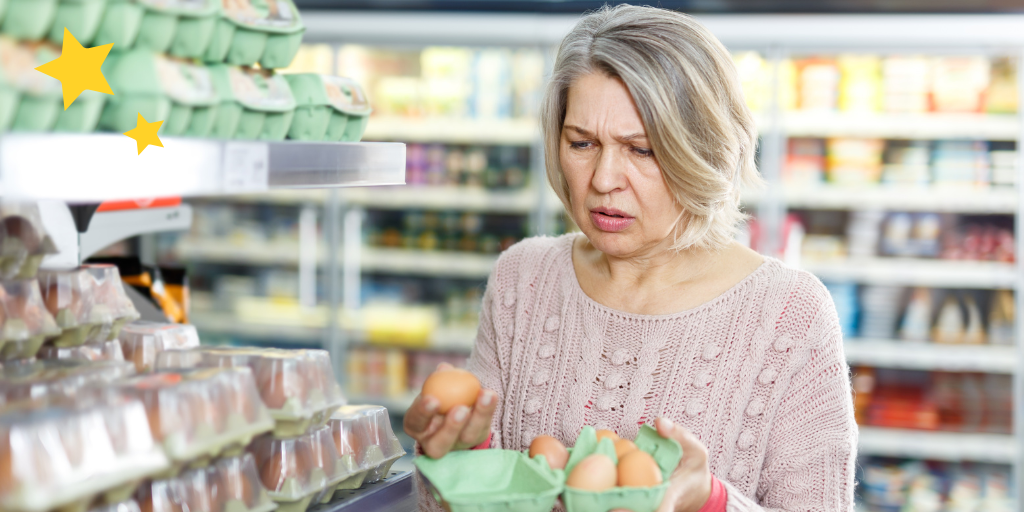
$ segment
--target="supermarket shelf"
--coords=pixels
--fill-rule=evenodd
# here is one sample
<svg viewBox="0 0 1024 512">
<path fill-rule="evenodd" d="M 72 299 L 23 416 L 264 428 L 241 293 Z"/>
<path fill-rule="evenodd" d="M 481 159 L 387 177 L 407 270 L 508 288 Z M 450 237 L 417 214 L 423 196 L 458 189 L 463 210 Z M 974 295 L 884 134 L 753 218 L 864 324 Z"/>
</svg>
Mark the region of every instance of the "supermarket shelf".
<svg viewBox="0 0 1024 512">
<path fill-rule="evenodd" d="M 946 212 L 988 214 L 1015 214 L 1017 206 L 1017 194 L 1013 188 L 1002 189 L 922 187 L 917 188 L 880 186 L 859 188 L 836 186 L 821 186 L 802 188 L 789 188 L 784 191 L 784 200 L 788 208 L 832 210 L 881 210 Z M 748 194 L 743 199 L 748 203 L 759 199 L 756 195 Z"/>
<path fill-rule="evenodd" d="M 396 471 L 392 470 L 387 477 L 378 482 L 364 485 L 357 490 L 342 491 L 343 495 L 339 498 L 336 493 L 335 499 L 329 503 L 309 508 L 310 512 L 413 512 L 418 510 L 417 497 L 413 485 L 413 473 L 409 471 Z"/>
<path fill-rule="evenodd" d="M 458 187 L 403 186 L 399 187 L 364 188 L 344 190 L 340 197 L 347 204 L 379 209 L 399 209 L 454 210 L 496 213 L 528 213 L 537 207 L 539 198 L 536 190 L 529 188 L 513 191 L 495 191 L 478 188 Z"/>
<path fill-rule="evenodd" d="M 858 452 L 862 455 L 870 455 L 915 458 L 928 460 L 984 462 L 1006 464 L 1013 463 L 1016 453 L 1016 442 L 1011 435 L 959 433 L 893 429 L 860 426 L 860 431 Z"/>
<path fill-rule="evenodd" d="M 83 260 L 114 243 L 138 234 L 187 230 L 192 224 L 192 208 L 187 204 L 164 208 L 150 208 L 99 212 L 95 213 L 86 232 L 79 235 L 79 257 Z"/>
<path fill-rule="evenodd" d="M 888 113 L 866 114 L 856 114 L 836 112 L 803 112 L 795 111 L 783 113 L 782 121 L 784 132 L 791 137 L 828 137 L 832 136 L 907 139 L 954 139 L 961 138 L 985 140 L 1016 140 L 1020 133 L 1020 125 L 1017 115 L 952 114 L 939 113 L 917 114 L 892 114 Z"/>
<path fill-rule="evenodd" d="M 473 327 L 451 327 L 443 326 L 433 331 L 425 346 L 416 346 L 396 343 L 392 344 L 376 341 L 370 341 L 366 332 L 349 331 L 348 334 L 353 343 L 361 347 L 386 349 L 391 348 L 396 348 L 413 351 L 439 352 L 446 353 L 456 352 L 467 354 L 471 351 L 476 338 L 477 329 Z"/>
<path fill-rule="evenodd" d="M 225 313 L 193 312 L 190 316 L 190 321 L 199 331 L 257 341 L 272 341 L 276 342 L 289 341 L 304 344 L 321 344 L 325 338 L 325 330 L 320 327 L 303 327 L 291 325 L 278 325 L 266 323 L 250 323 L 239 320 L 234 314 Z"/>
<path fill-rule="evenodd" d="M 348 396 L 348 402 L 355 405 L 366 404 L 383 406 L 392 414 L 404 414 L 411 406 L 416 396 L 416 392 L 411 392 L 404 395 L 394 397 L 380 396 L 352 395 Z"/>
<path fill-rule="evenodd" d="M 397 274 L 431 275 L 470 278 L 487 278 L 497 259 L 497 255 L 455 252 L 376 248 L 364 247 L 360 256 L 363 272 L 381 272 Z"/>
<path fill-rule="evenodd" d="M 949 345 L 876 339 L 855 339 L 848 339 L 844 345 L 846 358 L 850 365 L 857 365 L 900 369 L 963 372 L 978 372 L 1012 374 L 1015 370 L 1015 348 L 1011 346 L 979 345 Z"/>
<path fill-rule="evenodd" d="M 297 266 L 299 262 L 299 242 L 285 243 L 281 242 L 263 243 L 252 242 L 234 243 L 227 241 L 190 238 L 186 237 L 180 240 L 175 248 L 175 253 L 180 260 L 258 266 Z M 326 262 L 326 250 L 318 245 L 318 262 Z"/>
<path fill-rule="evenodd" d="M 364 140 L 397 141 L 412 143 L 454 143 L 477 144 L 530 145 L 540 137 L 540 128 L 539 121 L 535 119 L 445 119 L 441 118 L 429 119 L 422 119 L 393 116 L 371 117 L 363 137 Z"/>
<path fill-rule="evenodd" d="M 405 177 L 405 145 L 398 143 L 329 143 L 242 141 L 169 137 L 161 139 L 164 147 L 154 147 L 140 154 L 136 153 L 134 142 L 120 134 L 7 134 L 0 137 L 0 195 L 6 198 L 30 200 L 55 199 L 73 202 L 95 202 L 107 200 L 152 197 L 215 195 L 257 192 L 281 188 L 315 188 L 403 184 Z"/>
<path fill-rule="evenodd" d="M 854 258 L 854 259 L 820 262 L 805 261 L 802 268 L 815 274 L 823 281 L 838 282 L 855 282 L 864 284 L 885 285 L 920 286 L 946 288 L 1013 289 L 1015 285 L 1015 272 L 1013 264 L 983 261 L 961 261 L 891 258 Z"/>
</svg>

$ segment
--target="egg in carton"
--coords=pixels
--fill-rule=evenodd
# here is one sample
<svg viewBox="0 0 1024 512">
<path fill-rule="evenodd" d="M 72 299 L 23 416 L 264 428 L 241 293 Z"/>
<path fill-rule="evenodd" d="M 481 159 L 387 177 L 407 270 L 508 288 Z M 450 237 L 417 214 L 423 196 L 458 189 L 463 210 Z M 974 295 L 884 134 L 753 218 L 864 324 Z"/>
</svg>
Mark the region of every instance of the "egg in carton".
<svg viewBox="0 0 1024 512">
<path fill-rule="evenodd" d="M 345 399 L 336 381 L 328 352 L 324 350 L 288 350 L 245 347 L 201 347 L 196 349 L 168 351 L 158 355 L 157 368 L 224 367 L 249 367 L 254 373 L 261 398 L 275 420 L 274 435 L 281 437 L 295 436 L 308 431 L 313 427 L 324 425 L 332 411 L 345 403 Z"/>
<path fill-rule="evenodd" d="M 0 203 L 0 279 L 22 279 L 35 277 L 42 259 L 47 255 L 56 253 L 56 246 L 45 230 L 37 205 L 33 203 L 23 203 L 4 201 Z M 3 131 L 4 102 L 3 97 L 3 72 L 0 72 L 0 131 Z M 5 54 L 0 50 L 0 58 Z M 13 112 L 8 115 L 13 119 Z M 31 72 L 38 73 L 33 68 Z"/>
<path fill-rule="evenodd" d="M 224 3 L 224 8 L 204 57 L 207 62 L 226 62 L 236 65 L 252 66 L 258 62 L 262 68 L 271 69 L 287 67 L 298 52 L 305 29 L 298 10 L 292 0 L 243 0 Z"/>
<path fill-rule="evenodd" d="M 57 359 L 83 361 L 114 361 L 123 362 L 125 359 L 120 342 L 116 340 L 96 343 L 90 343 L 72 347 L 58 347 L 50 345 L 45 345 L 39 350 L 37 357 L 41 359 Z"/>
<path fill-rule="evenodd" d="M 86 342 L 96 342 L 116 340 L 123 326 L 140 318 L 140 314 L 126 293 L 117 266 L 108 264 L 90 264 L 81 266 L 93 279 L 95 292 L 93 296 L 93 310 L 100 309 L 104 315 L 110 317 L 113 321 L 101 323 L 89 333 Z"/>
<path fill-rule="evenodd" d="M 75 398 L 81 390 L 94 386 L 102 386 L 134 374 L 135 370 L 134 365 L 123 361 L 37 360 L 17 360 L 4 362 L 0 366 L 0 407 L 27 401 L 46 403 Z"/>
<path fill-rule="evenodd" d="M 0 280 L 0 324 L 3 328 L 0 332 L 0 360 L 31 358 L 36 355 L 46 338 L 54 336 L 61 332 L 55 320 L 44 304 L 38 281 L 34 279 Z"/>
<path fill-rule="evenodd" d="M 58 347 L 78 346 L 88 342 L 99 343 L 116 339 L 123 325 L 139 318 L 139 314 L 125 292 L 116 265 L 83 265 L 77 269 L 66 271 L 44 271 L 39 275 L 47 309 L 55 317 L 62 332 L 48 341 Z"/>
<path fill-rule="evenodd" d="M 166 469 L 169 461 L 153 440 L 146 425 L 146 411 L 139 401 L 123 395 L 104 393 L 47 402 L 24 402 L 4 408 L 0 415 L 0 509 L 13 512 L 44 512 L 54 510 L 65 512 L 84 512 L 93 504 L 117 503 L 128 499 L 143 480 Z"/>
<path fill-rule="evenodd" d="M 161 372 L 139 376 L 118 382 L 114 386 L 125 393 L 138 398 L 144 404 L 153 438 L 161 445 L 172 463 L 172 468 L 167 474 L 172 475 L 186 467 L 203 467 L 218 455 L 230 456 L 240 453 L 253 438 L 273 428 L 273 420 L 259 398 L 250 370 L 246 368 L 200 368 L 202 369 Z"/>
<path fill-rule="evenodd" d="M 325 425 L 308 432 L 313 446 L 315 464 L 322 469 L 327 476 L 327 481 L 324 488 L 311 500 L 311 504 L 326 503 L 331 501 L 338 486 L 352 477 L 356 468 L 347 464 L 345 460 L 338 455 L 341 450 L 337 448 L 330 425 Z"/>
<path fill-rule="evenodd" d="M 248 447 L 248 451 L 252 454 L 259 470 L 260 480 L 272 501 L 277 503 L 279 512 L 301 512 L 320 502 L 334 477 L 329 471 L 336 469 L 328 466 L 326 471 L 324 462 L 331 459 L 324 456 L 323 450 L 334 447 L 318 443 L 321 439 L 315 430 L 295 437 L 279 438 L 269 435 L 258 438 Z M 328 435 L 327 440 L 333 443 Z"/>
<path fill-rule="evenodd" d="M 334 490 L 338 491 L 358 488 L 364 484 L 378 482 L 386 476 L 394 462 L 406 454 L 392 429 L 387 409 L 381 406 L 362 405 L 360 406 L 343 406 L 334 411 L 328 421 L 339 459 L 339 463 L 350 472 L 349 476 L 338 484 Z"/>
<path fill-rule="evenodd" d="M 239 456 L 219 459 L 209 470 L 214 472 L 214 478 L 223 506 L 220 512 L 268 512 L 278 506 L 272 501 L 260 480 L 254 457 L 251 453 L 244 453 Z"/>
<path fill-rule="evenodd" d="M 190 512 L 186 502 L 186 491 L 183 483 L 180 479 L 173 477 L 168 477 L 143 483 L 139 488 L 134 497 L 139 506 L 141 512 Z"/>
<path fill-rule="evenodd" d="M 126 358 L 134 363 L 139 373 L 149 372 L 153 370 L 158 354 L 166 350 L 174 350 L 198 347 L 200 342 L 195 326 L 182 324 L 165 323 L 144 321 L 138 321 L 127 324 L 119 333 L 119 342 Z"/>
</svg>

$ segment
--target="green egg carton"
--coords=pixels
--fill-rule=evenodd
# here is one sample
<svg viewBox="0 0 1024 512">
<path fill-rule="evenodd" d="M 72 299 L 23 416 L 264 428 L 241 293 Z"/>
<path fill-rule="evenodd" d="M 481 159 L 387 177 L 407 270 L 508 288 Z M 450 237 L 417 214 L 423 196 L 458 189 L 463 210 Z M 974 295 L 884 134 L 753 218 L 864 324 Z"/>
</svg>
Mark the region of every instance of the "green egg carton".
<svg viewBox="0 0 1024 512">
<path fill-rule="evenodd" d="M 54 20 L 50 28 L 48 38 L 58 44 L 62 44 L 65 27 L 84 47 L 90 47 L 103 19 L 108 0 L 60 0 L 57 6 Z"/>
<path fill-rule="evenodd" d="M 263 69 L 274 69 L 287 67 L 298 52 L 305 29 L 299 13 L 292 0 L 242 0 L 224 8 L 204 57 L 207 62 L 224 62 L 235 65 L 251 66 L 258 62 Z"/>
<path fill-rule="evenodd" d="M 542 457 L 529 458 L 526 453 L 510 450 L 489 449 L 485 450 L 470 450 L 451 452 L 439 460 L 423 456 L 415 458 L 414 463 L 427 481 L 433 495 L 450 512 L 493 512 L 506 511 L 529 512 L 550 512 L 563 488 L 565 476 L 564 471 L 551 469 Z"/>
<path fill-rule="evenodd" d="M 208 69 L 185 60 L 172 58 L 146 49 L 137 49 L 111 56 L 104 66 L 104 72 L 115 94 L 106 104 L 99 126 L 122 134 L 136 127 L 139 113 L 149 122 L 164 121 L 160 130 L 161 135 L 174 136 L 182 135 L 204 137 L 209 135 L 214 125 L 219 98 L 213 84 L 212 75 Z"/>
<path fill-rule="evenodd" d="M 118 50 L 126 50 L 134 47 L 150 49 L 157 52 L 168 52 L 179 57 L 198 58 L 204 54 L 212 38 L 220 10 L 220 0 L 108 0 L 109 3 L 94 41 L 96 45 L 113 43 Z"/>
<path fill-rule="evenodd" d="M 5 12 L 6 14 L 8 0 L 0 0 L 0 25 L 2 25 L 2 22 L 4 18 Z"/>
<path fill-rule="evenodd" d="M 283 76 L 265 70 L 223 65 L 215 65 L 210 68 L 213 78 L 213 82 L 220 98 L 220 102 L 212 134 L 216 138 L 239 139 L 283 140 L 288 133 L 295 111 L 296 101 L 288 82 Z"/>
<path fill-rule="evenodd" d="M 339 141 L 354 142 L 359 140 L 365 130 L 367 120 L 372 110 L 361 87 L 353 79 L 311 73 L 285 74 L 296 99 L 296 111 L 288 134 L 290 139 L 310 141 Z"/>
<path fill-rule="evenodd" d="M 6 11 L 3 17 L 3 21 L 0 25 L 0 32 L 17 39 L 36 41 L 43 39 L 50 30 L 57 10 L 58 0 L 7 0 Z"/>
<path fill-rule="evenodd" d="M 638 448 L 652 455 L 662 472 L 664 482 L 657 486 L 646 488 L 617 487 L 604 491 L 587 491 L 566 487 L 562 495 L 562 500 L 568 512 L 607 512 L 619 508 L 627 508 L 635 512 L 653 512 L 658 509 L 669 485 L 670 475 L 677 466 L 682 456 L 681 446 L 674 440 L 661 437 L 653 427 L 643 424 L 634 442 Z M 594 453 L 601 453 L 608 456 L 613 462 L 618 463 L 613 442 L 609 438 L 597 442 L 596 431 L 588 426 L 583 428 L 574 447 L 569 449 L 570 455 L 565 471 L 568 475 L 579 461 Z"/>
</svg>

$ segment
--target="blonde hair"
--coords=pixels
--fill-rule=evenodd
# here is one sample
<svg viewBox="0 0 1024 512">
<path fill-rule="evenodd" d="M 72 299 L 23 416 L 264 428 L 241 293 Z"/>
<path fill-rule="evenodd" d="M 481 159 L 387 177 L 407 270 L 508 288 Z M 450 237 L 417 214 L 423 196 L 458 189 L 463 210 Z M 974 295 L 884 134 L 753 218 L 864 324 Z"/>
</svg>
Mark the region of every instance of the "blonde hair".
<svg viewBox="0 0 1024 512">
<path fill-rule="evenodd" d="M 672 248 L 679 250 L 693 248 L 715 250 L 725 246 L 735 235 L 738 224 L 746 218 L 739 210 L 740 184 L 757 185 L 761 183 L 755 164 L 757 134 L 754 120 L 745 102 L 732 58 L 726 48 L 703 26 L 688 15 L 659 8 L 622 5 L 603 8 L 584 16 L 563 40 L 559 48 L 541 114 L 548 180 L 565 206 L 571 212 L 567 183 L 559 159 L 561 133 L 566 113 L 568 90 L 579 77 L 598 71 L 622 80 L 636 103 L 650 143 L 671 192 L 684 211 L 675 230 Z"/>
</svg>

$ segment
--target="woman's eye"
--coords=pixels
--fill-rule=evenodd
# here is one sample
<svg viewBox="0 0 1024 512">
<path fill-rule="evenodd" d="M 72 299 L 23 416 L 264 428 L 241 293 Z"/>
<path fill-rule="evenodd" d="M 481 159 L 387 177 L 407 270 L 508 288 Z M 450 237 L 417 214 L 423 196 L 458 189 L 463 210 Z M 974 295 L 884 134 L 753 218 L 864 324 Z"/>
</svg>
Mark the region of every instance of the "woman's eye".
<svg viewBox="0 0 1024 512">
<path fill-rule="evenodd" d="M 574 142 L 570 142 L 570 147 L 574 149 L 586 149 L 590 147 L 591 146 L 591 142 L 587 141 L 576 141 Z"/>
<path fill-rule="evenodd" d="M 639 156 L 646 158 L 653 156 L 653 152 L 651 149 L 639 147 L 631 147 L 632 151 Z"/>
</svg>

